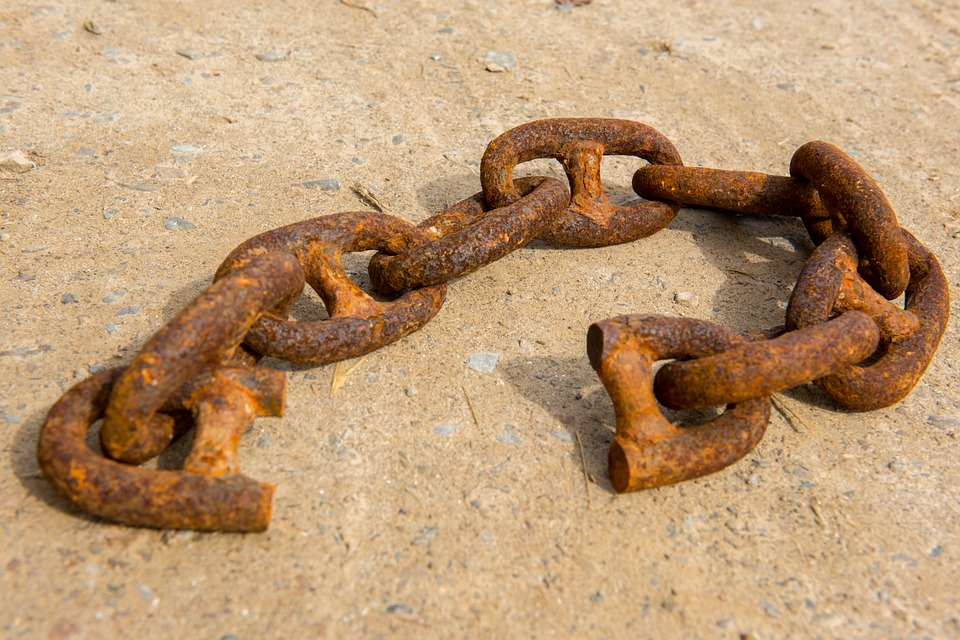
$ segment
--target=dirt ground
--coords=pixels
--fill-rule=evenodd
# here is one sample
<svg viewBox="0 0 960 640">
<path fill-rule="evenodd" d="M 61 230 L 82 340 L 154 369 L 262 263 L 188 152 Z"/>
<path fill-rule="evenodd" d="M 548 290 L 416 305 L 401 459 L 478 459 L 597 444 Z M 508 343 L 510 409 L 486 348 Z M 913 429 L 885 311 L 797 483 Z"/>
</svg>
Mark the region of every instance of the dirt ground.
<svg viewBox="0 0 960 640">
<path fill-rule="evenodd" d="M 807 140 L 826 139 L 847 151 L 880 182 L 904 226 L 937 254 L 957 295 L 960 228 L 960 3 L 945 0 L 632 2 L 608 0 L 559 9 L 552 1 L 292 0 L 281 2 L 35 2 L 8 0 L 0 6 L 0 149 L 26 169 L 0 171 L 0 637 L 12 638 L 186 637 L 219 639 L 287 637 L 960 638 L 960 521 L 958 333 L 951 323 L 935 360 L 912 394 L 893 408 L 866 413 L 843 412 L 811 385 L 782 394 L 764 440 L 746 459 L 716 475 L 656 490 L 616 496 L 605 467 L 613 430 L 613 407 L 585 357 L 585 334 L 590 322 L 629 312 L 707 318 L 739 332 L 779 325 L 795 278 L 813 247 L 797 220 L 736 217 L 688 208 L 656 236 L 612 248 L 569 250 L 537 242 L 451 285 L 446 305 L 425 329 L 356 363 L 339 393 L 330 392 L 334 367 L 283 367 L 289 371 L 286 416 L 255 421 L 239 452 L 245 474 L 278 485 L 269 532 L 243 535 L 162 532 L 113 525 L 84 515 L 49 488 L 35 463 L 36 437 L 47 410 L 68 387 L 103 367 L 127 364 L 150 335 L 208 284 L 219 262 L 242 240 L 268 229 L 322 214 L 369 209 L 354 187 L 368 188 L 389 212 L 415 222 L 479 190 L 479 160 L 490 139 L 529 120 L 561 116 L 624 117 L 654 126 L 674 141 L 686 164 L 786 174 L 792 152 Z M 628 202 L 636 158 L 606 158 L 603 178 L 614 201 Z M 316 297 L 297 302 L 295 318 L 323 318 Z M 537 161 L 521 171 L 562 176 L 557 162 Z M 366 254 L 356 254 L 346 264 L 364 283 Z M 497 354 L 492 371 L 474 366 L 477 354 Z M 183 443 L 158 463 L 184 456 Z"/>
</svg>

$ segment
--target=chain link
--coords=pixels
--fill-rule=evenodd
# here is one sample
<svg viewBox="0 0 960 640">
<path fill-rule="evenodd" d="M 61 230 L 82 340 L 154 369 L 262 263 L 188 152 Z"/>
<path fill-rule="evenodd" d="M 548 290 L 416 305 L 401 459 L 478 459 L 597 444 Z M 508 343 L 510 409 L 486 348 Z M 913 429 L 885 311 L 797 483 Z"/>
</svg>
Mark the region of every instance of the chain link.
<svg viewBox="0 0 960 640">
<path fill-rule="evenodd" d="M 662 134 L 643 124 L 623 120 L 566 118 L 531 122 L 504 133 L 489 144 L 481 162 L 481 191 L 415 226 L 384 213 L 351 212 L 313 218 L 255 236 L 237 247 L 221 264 L 210 287 L 150 339 L 128 368 L 105 371 L 75 385 L 51 409 L 38 437 L 38 461 L 45 476 L 58 491 L 82 509 L 115 522 L 141 526 L 227 531 L 263 531 L 269 524 L 273 486 L 241 475 L 236 450 L 243 432 L 257 416 L 282 416 L 285 390 L 284 372 L 254 367 L 264 354 L 298 363 L 324 364 L 369 353 L 422 327 L 441 309 L 449 281 L 489 264 L 535 239 L 577 247 L 599 247 L 644 238 L 667 226 L 684 204 L 742 213 L 799 217 L 818 247 L 804 265 L 790 299 L 784 328 L 738 335 L 704 320 L 630 314 L 594 323 L 587 332 L 588 357 L 612 399 L 617 428 L 609 459 L 611 484 L 618 493 L 656 487 L 716 472 L 745 456 L 762 438 L 769 418 L 771 394 L 813 381 L 840 406 L 863 411 L 890 406 L 907 395 L 930 364 L 949 319 L 949 288 L 936 257 L 900 225 L 881 188 L 852 158 L 826 142 L 805 143 L 792 157 L 789 176 L 683 166 L 678 150 Z M 632 188 L 645 200 L 630 206 L 613 206 L 605 194 L 599 172 L 603 155 L 631 155 L 651 163 L 636 170 Z M 182 470 L 151 470 L 137 465 L 163 452 L 184 429 L 174 415 L 190 411 L 197 434 Z M 376 290 L 400 295 L 391 302 L 377 302 L 351 281 L 340 262 L 344 253 L 377 249 L 368 270 Z M 674 409 L 729 405 L 718 418 L 693 427 L 676 427 L 664 417 L 657 402 Z M 286 316 L 307 283 L 318 293 L 329 315 L 326 321 L 292 322 Z M 512 178 L 516 165 L 544 156 L 560 160 L 571 187 L 549 177 Z M 85 445 L 88 430 L 101 418 L 102 457 Z M 653 376 L 654 362 L 673 359 Z"/>
</svg>

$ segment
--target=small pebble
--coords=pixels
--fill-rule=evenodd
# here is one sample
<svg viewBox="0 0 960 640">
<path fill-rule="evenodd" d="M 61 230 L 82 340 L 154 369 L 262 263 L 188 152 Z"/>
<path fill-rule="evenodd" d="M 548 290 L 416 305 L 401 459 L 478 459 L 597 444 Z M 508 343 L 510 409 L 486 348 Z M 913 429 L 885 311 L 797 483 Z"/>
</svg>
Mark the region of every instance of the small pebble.
<svg viewBox="0 0 960 640">
<path fill-rule="evenodd" d="M 111 304 L 116 302 L 126 295 L 126 290 L 120 289 L 122 290 L 116 290 L 102 298 L 102 302 L 109 304 Z"/>
<path fill-rule="evenodd" d="M 935 427 L 946 430 L 948 434 L 951 433 L 960 427 L 960 418 L 949 416 L 939 416 L 931 415 L 927 417 L 926 422 Z"/>
<path fill-rule="evenodd" d="M 772 603 L 768 601 L 764 600 L 759 600 L 759 606 L 764 610 L 766 614 L 772 617 L 778 617 L 780 612 L 778 608 Z"/>
<path fill-rule="evenodd" d="M 694 308 L 698 306 L 699 302 L 698 298 L 695 294 L 688 292 L 678 292 L 675 296 L 675 302 L 680 305 L 685 307 Z"/>
<path fill-rule="evenodd" d="M 907 468 L 906 463 L 900 460 L 894 460 L 887 465 L 889 469 L 895 473 L 903 473 Z"/>
<path fill-rule="evenodd" d="M 783 249 L 791 252 L 795 252 L 796 248 L 790 240 L 784 237 L 767 237 L 763 238 L 760 238 L 760 240 L 777 248 Z"/>
<path fill-rule="evenodd" d="M 116 325 L 112 323 L 108 323 L 106 326 L 106 331 L 107 329 L 108 334 L 113 334 L 115 333 L 117 329 Z"/>
<path fill-rule="evenodd" d="M 176 50 L 176 54 L 191 60 L 195 60 L 201 58 L 202 54 L 198 50 L 191 48 L 181 48 Z"/>
<path fill-rule="evenodd" d="M 103 34 L 104 30 L 102 26 L 97 22 L 93 20 L 86 20 L 82 25 L 83 29 L 89 33 L 93 34 L 98 36 Z"/>
<path fill-rule="evenodd" d="M 516 428 L 512 425 L 505 425 L 503 434 L 496 436 L 496 440 L 502 443 L 517 446 L 521 445 L 522 443 L 516 431 Z"/>
<path fill-rule="evenodd" d="M 460 426 L 450 425 L 439 425 L 432 430 L 435 435 L 445 436 L 450 435 L 454 433 L 459 430 Z"/>
<path fill-rule="evenodd" d="M 496 51 L 489 51 L 484 55 L 485 69 L 491 72 L 505 72 L 514 69 L 516 65 L 516 57 L 506 52 Z"/>
<path fill-rule="evenodd" d="M 294 184 L 293 186 L 303 187 L 309 189 L 314 189 L 318 188 L 322 190 L 335 191 L 340 189 L 340 181 L 334 178 L 327 179 L 322 179 L 312 180 Z"/>
<path fill-rule="evenodd" d="M 107 368 L 106 366 L 98 364 L 93 364 L 88 366 L 87 371 L 91 374 L 96 374 L 106 370 Z"/>
<path fill-rule="evenodd" d="M 186 170 L 178 167 L 165 166 L 160 165 L 155 167 L 154 176 L 155 178 L 167 180 L 168 179 L 181 179 L 187 176 Z"/>
<path fill-rule="evenodd" d="M 154 594 L 150 588 L 146 585 L 142 583 L 138 583 L 138 590 L 142 598 L 147 602 L 152 604 L 155 600 Z"/>
<path fill-rule="evenodd" d="M 9 240 L 11 234 L 7 233 L 0 233 L 0 241 L 5 241 Z"/>
<path fill-rule="evenodd" d="M 499 357 L 499 353 L 483 352 L 470 355 L 466 363 L 466 367 L 474 370 L 482 374 L 489 374 L 493 372 L 496 366 Z"/>
<path fill-rule="evenodd" d="M 416 537 L 411 541 L 410 545 L 417 546 L 427 544 L 437 538 L 440 531 L 438 527 L 430 526 L 422 529 Z"/>
<path fill-rule="evenodd" d="M 179 230 L 196 228 L 194 224 L 184 219 L 175 217 L 168 217 L 164 219 L 164 225 L 167 230 Z"/>
<path fill-rule="evenodd" d="M 196 536 L 196 532 L 188 529 L 184 529 L 182 530 L 171 530 L 165 531 L 162 535 L 162 540 L 167 546 L 190 541 Z"/>
<path fill-rule="evenodd" d="M 66 293 L 62 295 L 61 304 L 78 303 L 78 300 L 74 294 L 70 293 Z"/>
<path fill-rule="evenodd" d="M 179 143 L 171 146 L 170 151 L 177 154 L 193 154 L 197 153 L 201 151 L 201 147 L 192 144 L 186 143 Z"/>
<path fill-rule="evenodd" d="M 418 391 L 416 387 L 414 386 L 409 386 L 405 388 L 404 392 L 406 396 L 411 397 L 417 395 Z"/>
<path fill-rule="evenodd" d="M 281 48 L 275 48 L 255 55 L 257 59 L 263 62 L 277 62 L 285 60 L 287 58 L 288 54 L 286 50 Z"/>
<path fill-rule="evenodd" d="M 35 167 L 34 163 L 28 159 L 26 155 L 20 150 L 5 153 L 0 152 L 0 170 L 15 173 L 23 173 L 29 171 Z"/>
<path fill-rule="evenodd" d="M 132 306 L 127 306 L 119 310 L 115 313 L 115 317 L 120 317 L 128 315 L 134 315 L 140 311 L 140 306 L 134 305 L 130 305 Z"/>
<path fill-rule="evenodd" d="M 413 615 L 413 609 L 408 605 L 400 603 L 395 603 L 387 606 L 386 609 L 387 612 L 392 614 L 399 613 L 407 615 Z"/>
<path fill-rule="evenodd" d="M 104 218 L 108 221 L 117 215 L 119 211 L 116 207 L 108 207 L 103 209 L 102 213 Z"/>
</svg>

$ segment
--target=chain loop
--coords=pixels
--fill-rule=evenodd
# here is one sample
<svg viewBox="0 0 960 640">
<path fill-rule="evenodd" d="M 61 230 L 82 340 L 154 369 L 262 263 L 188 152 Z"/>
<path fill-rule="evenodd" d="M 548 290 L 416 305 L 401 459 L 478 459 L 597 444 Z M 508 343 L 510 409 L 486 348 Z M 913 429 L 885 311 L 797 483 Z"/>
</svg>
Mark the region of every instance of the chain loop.
<svg viewBox="0 0 960 640">
<path fill-rule="evenodd" d="M 218 281 L 174 317 L 169 323 L 150 339 L 113 387 L 100 433 L 100 441 L 106 453 L 115 459 L 132 464 L 139 464 L 154 457 L 168 447 L 174 436 L 173 421 L 169 416 L 154 416 L 166 400 L 193 378 L 226 363 L 243 340 L 250 326 L 267 310 L 294 296 L 304 287 L 304 274 L 296 260 L 285 254 L 269 254 L 256 258 L 229 276 Z"/>
<path fill-rule="evenodd" d="M 571 204 L 557 221 L 539 234 L 538 239 L 557 244 L 581 247 L 600 247 L 628 242 L 651 235 L 671 222 L 679 210 L 677 204 L 660 202 L 644 202 L 628 206 L 613 206 L 604 192 L 600 176 L 600 164 L 603 155 L 629 155 L 639 157 L 656 164 L 681 165 L 680 155 L 670 141 L 652 127 L 626 120 L 561 118 L 527 123 L 502 134 L 488 145 L 481 162 L 481 182 L 485 198 L 491 206 L 502 207 L 517 201 L 519 192 L 513 178 L 513 170 L 517 164 L 539 158 L 553 157 L 561 162 L 571 185 Z"/>
<path fill-rule="evenodd" d="M 670 362 L 659 370 L 654 381 L 654 391 L 658 400 L 670 409 L 692 409 L 737 402 L 763 397 L 818 379 L 836 371 L 844 365 L 860 362 L 876 350 L 880 334 L 876 324 L 866 313 L 850 311 L 825 323 L 786 333 L 776 338 L 737 346 L 717 354 L 691 360 Z"/>
<path fill-rule="evenodd" d="M 807 179 L 817 190 L 823 204 L 835 216 L 833 230 L 842 230 L 847 224 L 855 236 L 863 258 L 860 269 L 867 281 L 882 295 L 888 299 L 895 299 L 903 293 L 910 279 L 907 248 L 902 239 L 896 216 L 885 195 L 875 181 L 850 157 L 832 144 L 816 141 L 801 146 L 793 155 L 790 165 L 791 176 Z"/>
<path fill-rule="evenodd" d="M 610 478 L 614 488 L 620 493 L 666 485 L 710 474 L 728 466 L 746 455 L 762 438 L 769 418 L 770 402 L 768 397 L 747 400 L 730 406 L 721 416 L 704 424 L 679 428 L 670 423 L 658 408 L 653 391 L 652 363 L 660 359 L 708 356 L 743 344 L 743 338 L 708 321 L 649 315 L 628 315 L 593 323 L 587 333 L 587 351 L 591 364 L 598 374 L 613 402 L 616 415 L 616 436 L 609 453 Z"/>
<path fill-rule="evenodd" d="M 352 212 L 324 216 L 293 224 L 255 236 L 237 247 L 218 268 L 215 279 L 224 277 L 257 256 L 269 252 L 283 252 L 296 257 L 304 269 L 306 281 L 318 293 L 328 312 L 329 320 L 298 322 L 283 319 L 293 299 L 265 314 L 249 331 L 245 342 L 258 353 L 298 363 L 323 364 L 360 356 L 400 339 L 426 324 L 441 309 L 446 293 L 446 285 L 441 283 L 409 291 L 392 302 L 381 303 L 372 298 L 350 280 L 341 263 L 342 254 L 375 249 L 395 253 L 406 251 L 422 242 L 422 238 L 415 227 L 399 218 L 380 213 Z"/>
<path fill-rule="evenodd" d="M 643 198 L 666 200 L 681 204 L 706 207 L 756 215 L 803 217 L 822 209 L 816 189 L 806 182 L 793 178 L 746 171 L 733 171 L 700 167 L 675 166 L 654 164 L 639 168 L 633 176 L 632 185 L 635 192 Z M 824 210 L 819 217 L 829 218 Z"/>
<path fill-rule="evenodd" d="M 821 202 L 817 190 L 805 181 L 794 178 L 747 171 L 731 171 L 711 168 L 662 165 L 648 165 L 637 170 L 632 181 L 634 191 L 643 198 L 667 200 L 684 205 L 691 205 L 754 215 L 800 217 L 812 238 L 820 242 L 832 232 L 832 218 Z"/>
<path fill-rule="evenodd" d="M 851 364 L 828 376 L 814 382 L 840 405 L 853 409 L 866 411 L 890 406 L 906 396 L 919 380 L 930 363 L 945 329 L 949 313 L 949 291 L 946 279 L 935 256 L 908 232 L 901 229 L 902 238 L 908 249 L 910 276 L 905 298 L 905 311 L 887 302 L 887 310 L 876 311 L 873 304 L 864 307 L 877 313 L 881 338 L 875 361 L 867 365 Z M 838 233 L 827 239 L 809 258 L 798 279 L 787 310 L 787 327 L 791 329 L 802 328 L 824 322 L 835 309 L 851 307 L 851 299 L 842 293 L 853 288 L 845 285 L 851 281 L 849 275 L 857 263 L 857 248 L 851 236 Z M 915 316 L 917 322 L 912 332 L 906 334 L 903 329 L 910 326 L 910 319 L 902 320 L 903 315 Z"/>
<path fill-rule="evenodd" d="M 91 426 L 104 415 L 112 393 L 125 371 L 119 368 L 106 370 L 82 381 L 66 392 L 51 409 L 40 431 L 38 443 L 38 463 L 47 480 L 63 495 L 84 511 L 122 524 L 160 528 L 234 532 L 263 532 L 269 523 L 274 485 L 259 482 L 236 473 L 220 474 L 203 474 L 184 471 L 156 470 L 119 463 L 96 454 L 85 442 Z"/>
<path fill-rule="evenodd" d="M 374 287 L 380 291 L 393 292 L 412 287 L 443 283 L 470 273 L 505 256 L 530 242 L 536 234 L 559 215 L 569 201 L 569 192 L 561 182 L 553 178 L 538 177 L 517 180 L 519 199 L 491 210 L 480 193 L 472 196 L 421 223 L 419 227 L 428 241 L 394 256 L 378 254 L 370 261 L 369 272 Z"/>
</svg>

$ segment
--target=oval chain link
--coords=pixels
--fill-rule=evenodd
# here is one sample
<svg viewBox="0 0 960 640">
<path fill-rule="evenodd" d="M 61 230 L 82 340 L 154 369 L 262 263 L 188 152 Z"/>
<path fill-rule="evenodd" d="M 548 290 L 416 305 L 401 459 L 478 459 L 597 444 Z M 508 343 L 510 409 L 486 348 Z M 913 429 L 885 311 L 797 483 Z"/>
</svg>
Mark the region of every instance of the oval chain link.
<svg viewBox="0 0 960 640">
<path fill-rule="evenodd" d="M 378 302 L 356 285 L 345 272 L 341 260 L 344 253 L 372 250 L 404 252 L 424 241 L 416 228 L 399 218 L 380 213 L 348 212 L 319 217 L 282 227 L 251 238 L 235 249 L 218 268 L 214 279 L 220 279 L 257 256 L 272 252 L 282 252 L 296 257 L 304 270 L 306 281 L 319 295 L 329 315 L 327 320 L 297 322 L 285 319 L 292 299 L 263 315 L 246 336 L 246 342 L 255 352 L 297 363 L 324 364 L 364 355 L 402 338 L 426 324 L 440 310 L 446 295 L 446 284 L 439 283 L 410 290 L 392 302 Z"/>
<path fill-rule="evenodd" d="M 626 315 L 595 323 L 587 330 L 587 354 L 612 400 L 616 416 L 616 435 L 609 454 L 609 469 L 612 486 L 620 493 L 666 485 L 710 474 L 734 463 L 752 450 L 764 434 L 770 414 L 770 402 L 767 396 L 732 405 L 719 417 L 698 426 L 676 427 L 665 418 L 658 407 L 653 392 L 652 364 L 661 359 L 705 357 L 740 346 L 744 339 L 708 321 L 658 316 Z"/>
<path fill-rule="evenodd" d="M 628 206 L 613 206 L 605 194 L 600 176 L 601 160 L 604 155 L 627 155 L 639 157 L 656 164 L 682 165 L 681 158 L 673 144 L 659 132 L 649 126 L 627 120 L 562 118 L 531 122 L 504 133 L 489 144 L 481 161 L 481 182 L 485 198 L 491 206 L 500 207 L 516 202 L 521 197 L 512 175 L 516 165 L 533 159 L 551 157 L 560 161 L 571 185 L 570 205 L 558 220 L 539 234 L 538 239 L 555 244 L 582 247 L 600 247 L 628 242 L 651 235 L 671 222 L 679 210 L 679 205 L 663 202 L 644 202 Z"/>
<path fill-rule="evenodd" d="M 799 277 L 787 310 L 787 328 L 804 328 L 825 322 L 834 311 L 860 307 L 874 315 L 880 331 L 880 345 L 871 364 L 850 364 L 814 382 L 840 405 L 857 410 L 874 410 L 895 404 L 911 391 L 931 362 L 944 332 L 949 315 L 949 287 L 938 261 L 911 233 L 901 230 L 903 240 L 908 249 L 910 280 L 906 291 L 904 309 L 888 302 L 879 310 L 874 301 L 876 296 L 863 296 L 861 292 L 870 287 L 861 281 L 857 272 L 858 254 L 855 242 L 849 235 L 838 233 L 829 238 L 811 255 Z"/>
</svg>

